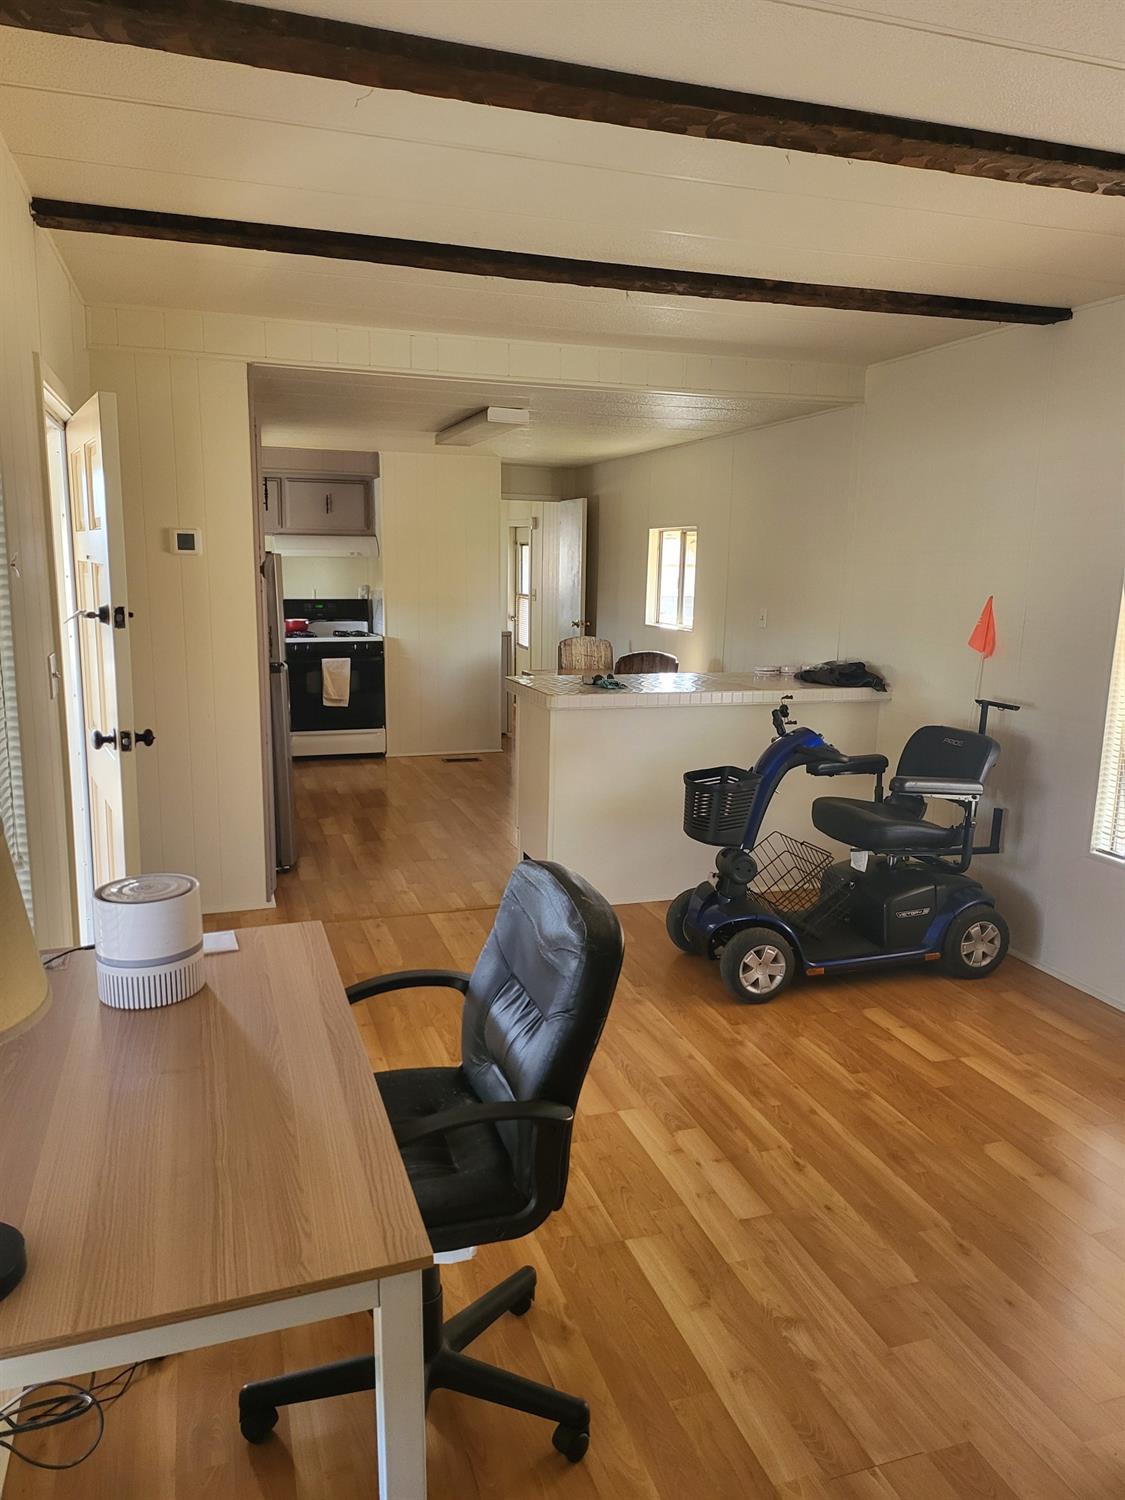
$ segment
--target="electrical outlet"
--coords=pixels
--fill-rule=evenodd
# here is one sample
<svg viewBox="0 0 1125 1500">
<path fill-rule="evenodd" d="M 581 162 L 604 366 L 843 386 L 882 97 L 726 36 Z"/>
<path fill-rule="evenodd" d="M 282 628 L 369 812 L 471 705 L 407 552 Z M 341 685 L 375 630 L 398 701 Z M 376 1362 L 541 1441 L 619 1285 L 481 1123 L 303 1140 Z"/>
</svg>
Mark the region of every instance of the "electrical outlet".
<svg viewBox="0 0 1125 1500">
<path fill-rule="evenodd" d="M 759 610 L 758 617 L 758 628 L 762 629 L 766 629 L 768 624 L 768 610 L 765 606 Z"/>
</svg>

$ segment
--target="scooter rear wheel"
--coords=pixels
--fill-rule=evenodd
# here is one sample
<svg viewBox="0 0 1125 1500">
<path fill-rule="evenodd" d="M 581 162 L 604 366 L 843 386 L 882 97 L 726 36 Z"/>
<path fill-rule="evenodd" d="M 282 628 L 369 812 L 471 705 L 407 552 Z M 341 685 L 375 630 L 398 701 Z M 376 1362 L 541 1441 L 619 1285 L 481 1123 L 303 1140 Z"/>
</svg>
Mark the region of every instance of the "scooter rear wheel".
<svg viewBox="0 0 1125 1500">
<path fill-rule="evenodd" d="M 698 955 L 701 951 L 700 945 L 687 937 L 684 926 L 684 921 L 694 890 L 689 889 L 682 892 L 670 903 L 666 913 L 666 929 L 669 937 L 675 946 L 682 952 Z"/>
<path fill-rule="evenodd" d="M 739 1003 L 762 1004 L 772 1000 L 787 987 L 796 972 L 797 962 L 793 948 L 781 934 L 767 927 L 751 927 L 735 933 L 723 948 L 719 959 L 720 973 L 728 991 Z"/>
<path fill-rule="evenodd" d="M 963 912 L 951 923 L 943 943 L 941 966 L 945 972 L 958 978 L 975 979 L 986 977 L 998 967 L 1008 951 L 1009 931 L 1005 920 L 993 907 L 981 905 Z"/>
</svg>

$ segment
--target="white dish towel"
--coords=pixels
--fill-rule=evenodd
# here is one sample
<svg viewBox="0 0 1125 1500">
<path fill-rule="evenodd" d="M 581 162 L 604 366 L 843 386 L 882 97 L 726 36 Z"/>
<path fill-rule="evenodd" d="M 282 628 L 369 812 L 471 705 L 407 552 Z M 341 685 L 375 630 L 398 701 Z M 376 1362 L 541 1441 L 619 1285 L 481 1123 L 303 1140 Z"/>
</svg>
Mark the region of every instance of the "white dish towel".
<svg viewBox="0 0 1125 1500">
<path fill-rule="evenodd" d="M 334 708 L 348 708 L 350 699 L 351 658 L 326 658 L 321 661 L 323 685 L 322 702 L 325 707 Z"/>
</svg>

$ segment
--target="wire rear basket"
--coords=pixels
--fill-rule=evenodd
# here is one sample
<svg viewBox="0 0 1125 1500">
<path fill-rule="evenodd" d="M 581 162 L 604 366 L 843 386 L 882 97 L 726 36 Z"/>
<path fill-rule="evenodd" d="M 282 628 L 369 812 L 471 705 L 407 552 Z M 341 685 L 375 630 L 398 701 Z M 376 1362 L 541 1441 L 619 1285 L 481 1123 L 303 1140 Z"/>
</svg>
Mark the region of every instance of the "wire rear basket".
<svg viewBox="0 0 1125 1500">
<path fill-rule="evenodd" d="M 683 778 L 685 787 L 683 829 L 692 840 L 707 844 L 723 846 L 740 844 L 746 829 L 753 800 L 761 779 L 756 773 L 733 766 L 725 766 L 686 772 Z"/>
<path fill-rule="evenodd" d="M 754 845 L 752 855 L 758 870 L 748 888 L 762 901 L 806 932 L 817 933 L 842 914 L 850 899 L 853 883 L 850 878 L 837 878 L 833 872 L 834 858 L 828 851 L 776 830 Z"/>
</svg>

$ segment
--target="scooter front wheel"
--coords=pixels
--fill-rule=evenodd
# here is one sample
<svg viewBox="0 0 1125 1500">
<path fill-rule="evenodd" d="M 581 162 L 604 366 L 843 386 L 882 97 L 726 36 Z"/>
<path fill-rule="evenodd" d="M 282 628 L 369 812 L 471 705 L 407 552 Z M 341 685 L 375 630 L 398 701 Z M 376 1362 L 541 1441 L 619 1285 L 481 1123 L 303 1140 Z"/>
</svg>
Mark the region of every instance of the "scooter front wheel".
<svg viewBox="0 0 1125 1500">
<path fill-rule="evenodd" d="M 685 930 L 684 921 L 694 890 L 689 889 L 682 892 L 670 903 L 666 913 L 666 929 L 669 937 L 675 946 L 685 953 L 697 955 L 702 951 L 700 945 L 687 937 Z"/>
<path fill-rule="evenodd" d="M 789 942 L 776 931 L 763 927 L 751 927 L 735 933 L 722 949 L 719 963 L 721 976 L 728 991 L 740 1003 L 761 1004 L 772 1000 L 786 988 L 793 978 L 797 966 L 795 953 Z"/>
</svg>

